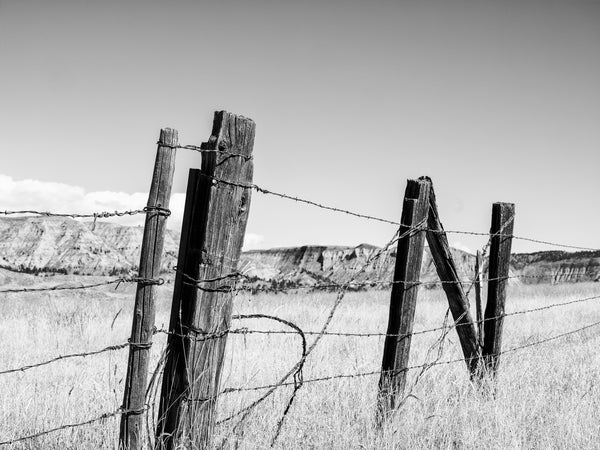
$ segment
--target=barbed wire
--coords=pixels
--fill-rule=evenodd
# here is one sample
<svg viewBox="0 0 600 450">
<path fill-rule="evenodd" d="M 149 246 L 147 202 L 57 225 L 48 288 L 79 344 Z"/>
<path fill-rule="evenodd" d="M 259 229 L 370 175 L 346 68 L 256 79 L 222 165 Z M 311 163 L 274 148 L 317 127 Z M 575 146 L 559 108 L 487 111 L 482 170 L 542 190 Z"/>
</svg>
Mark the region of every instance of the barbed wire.
<svg viewBox="0 0 600 450">
<path fill-rule="evenodd" d="M 303 330 L 303 334 L 307 336 L 315 335 L 349 337 L 396 337 L 403 338 L 431 333 L 470 325 L 469 323 L 452 323 L 452 324 L 406 333 L 397 334 L 380 332 L 351 332 L 311 331 Z M 247 335 L 251 334 L 266 335 L 282 335 L 297 334 L 297 332 L 282 330 L 259 330 L 244 328 L 235 328 L 237 329 L 223 330 L 217 333 L 205 332 L 199 330 L 195 330 L 196 336 L 192 340 L 200 341 L 220 338 L 227 334 L 238 335 Z M 474 321 L 475 325 L 496 319 L 527 314 L 560 307 L 596 300 L 600 300 L 600 295 L 571 300 L 512 312 L 496 316 L 485 318 L 480 321 Z M 185 335 L 163 329 L 155 329 L 155 333 L 168 334 L 172 334 L 181 337 L 190 337 Z"/>
<path fill-rule="evenodd" d="M 260 193 L 298 202 L 310 205 L 318 208 L 341 213 L 364 219 L 400 226 L 400 222 L 375 216 L 369 215 L 319 203 L 315 201 L 271 190 L 260 186 L 256 184 L 245 184 L 223 179 L 216 177 L 203 174 L 204 176 L 212 179 L 214 185 L 222 184 L 245 189 L 254 190 Z M 514 239 L 558 247 L 589 251 L 600 251 L 600 249 L 581 246 L 577 246 L 542 240 L 510 234 L 496 233 L 492 236 L 509 237 Z M 490 232 L 480 232 L 453 230 L 438 230 L 425 228 L 425 231 L 437 233 L 457 234 L 479 236 L 490 236 Z"/>
<path fill-rule="evenodd" d="M 283 193 L 264 188 L 256 184 L 244 184 L 204 174 L 200 175 L 212 179 L 214 185 L 222 184 L 230 186 L 253 190 L 265 194 L 310 205 L 322 209 L 346 214 L 355 217 L 398 226 L 402 225 L 400 222 L 324 204 L 297 196 Z M 169 216 L 172 211 L 158 206 L 150 206 L 142 209 L 125 211 L 99 212 L 83 214 L 73 213 L 57 213 L 45 211 L 30 210 L 12 211 L 6 210 L 0 211 L 0 215 L 22 215 L 29 214 L 50 217 L 91 218 L 95 220 L 99 218 L 119 217 L 129 215 L 145 214 L 154 211 L 162 215 Z M 511 234 L 496 233 L 492 236 L 505 237 L 544 245 L 575 250 L 598 252 L 599 248 L 572 245 Z M 218 153 L 252 160 L 252 156 L 219 150 L 205 149 L 192 145 L 176 146 L 160 144 L 168 147 L 177 148 L 183 148 L 206 153 Z M 426 232 L 480 236 L 490 236 L 490 232 L 481 232 L 457 230 L 440 230 L 424 228 Z"/>
<path fill-rule="evenodd" d="M 249 281 L 266 282 L 270 280 L 255 279 L 237 271 L 220 277 L 205 279 L 194 279 L 174 268 L 175 272 L 180 272 L 185 279 L 184 284 L 195 286 L 201 290 L 215 292 L 248 292 L 253 294 L 262 293 L 284 293 L 302 290 L 326 291 L 338 289 L 344 282 L 318 283 L 311 285 L 276 286 L 257 286 L 247 285 L 233 286 L 227 285 L 214 288 L 205 288 L 202 284 L 215 282 L 230 279 L 242 278 Z M 121 283 L 136 283 L 162 285 L 166 282 L 163 278 L 150 279 L 139 277 L 122 277 L 114 279 L 95 283 L 69 286 L 63 283 L 58 285 L 43 287 L 21 288 L 12 288 L 0 289 L 0 293 L 21 293 L 68 290 L 82 290 L 116 284 L 117 288 Z M 474 281 L 466 279 L 457 281 L 439 280 L 412 282 L 383 280 L 375 280 L 347 283 L 345 287 L 349 290 L 373 287 L 389 287 L 395 284 L 406 284 L 424 286 L 440 286 L 446 284 L 457 284 L 470 285 Z M 500 280 L 560 278 L 560 274 L 541 274 L 539 275 L 514 275 L 485 279 L 487 282 Z M 585 278 L 585 275 L 576 275 L 576 279 Z"/>
<path fill-rule="evenodd" d="M 24 372 L 31 369 L 40 367 L 51 364 L 56 362 L 74 358 L 79 358 L 97 355 L 108 352 L 117 351 L 129 347 L 140 348 L 148 348 L 152 346 L 152 343 L 140 343 L 124 342 L 126 343 L 117 344 L 105 347 L 101 349 L 87 352 L 72 353 L 70 354 L 62 355 L 40 362 L 30 364 L 16 368 L 0 370 L 0 376 L 3 375 L 19 372 Z"/>
<path fill-rule="evenodd" d="M 125 414 L 141 414 L 147 410 L 147 406 L 141 410 L 124 410 L 120 408 L 112 412 L 108 412 L 96 417 L 80 422 L 70 424 L 66 424 L 50 429 L 27 435 L 0 442 L 0 446 L 6 446 L 29 440 L 35 439 L 49 434 L 63 430 L 75 428 L 103 421 L 109 418 Z"/>
<path fill-rule="evenodd" d="M 192 145 L 172 145 L 163 143 L 159 141 L 156 143 L 160 146 L 175 149 L 184 149 L 193 151 L 201 153 L 215 153 L 220 155 L 224 155 L 232 157 L 239 157 L 247 161 L 252 160 L 254 155 L 248 155 L 240 153 L 232 152 L 226 150 L 216 149 L 205 149 L 200 146 Z"/>
<path fill-rule="evenodd" d="M 512 239 L 524 241 L 557 247 L 579 250 L 595 252 L 599 252 L 600 248 L 595 248 L 580 246 L 576 246 L 567 244 L 563 244 L 550 241 L 540 240 L 528 237 L 518 236 L 520 235 L 508 234 L 496 233 L 492 235 L 494 236 L 512 238 Z M 490 236 L 490 233 L 482 232 L 467 231 L 455 230 L 446 230 L 443 232 L 450 234 L 470 235 L 475 236 Z M 426 231 L 437 232 L 439 231 L 433 230 L 428 230 Z"/>
<path fill-rule="evenodd" d="M 278 197 L 306 204 L 323 209 L 346 214 L 352 216 L 369 220 L 376 221 L 393 225 L 400 226 L 399 222 L 365 214 L 355 212 L 336 207 L 324 205 L 314 201 L 270 190 L 259 186 L 255 184 L 245 184 L 226 180 L 212 176 L 203 174 L 201 175 L 212 179 L 213 185 L 223 184 L 226 185 L 245 189 L 254 190 L 261 193 Z"/>
<path fill-rule="evenodd" d="M 572 335 L 576 334 L 595 327 L 600 326 L 600 320 L 591 324 L 546 338 L 536 341 L 513 347 L 489 356 L 499 357 L 499 356 L 535 346 L 540 345 Z M 377 375 L 381 375 L 384 371 L 378 370 L 366 372 L 349 374 L 338 374 L 307 379 L 304 380 L 304 384 L 315 383 L 337 379 L 353 378 Z M 294 385 L 290 382 L 285 382 L 251 387 L 231 387 L 223 389 L 217 396 L 239 392 L 245 392 L 269 389 Z M 434 362 L 410 366 L 406 367 L 403 371 L 413 370 L 431 366 L 439 366 L 465 362 L 465 358 L 456 358 L 456 359 Z M 384 373 L 391 373 L 392 376 L 399 371 L 387 371 Z M 224 423 L 219 421 L 218 424 Z"/>
<path fill-rule="evenodd" d="M 82 214 L 74 213 L 58 213 L 46 211 L 28 210 L 22 210 L 18 211 L 12 210 L 8 210 L 0 211 L 0 215 L 22 215 L 29 214 L 48 217 L 58 217 L 81 218 L 94 218 L 92 219 L 115 217 L 130 216 L 147 213 L 149 209 L 140 209 L 136 210 L 107 212 L 99 212 Z"/>
<path fill-rule="evenodd" d="M 337 295 L 321 328 L 320 332 L 313 341 L 302 357 L 279 381 L 284 382 L 296 372 L 297 368 L 302 366 L 308 357 L 315 349 L 327 330 L 345 296 L 347 290 L 345 285 L 341 285 Z M 388 243 L 377 252 L 369 256 L 362 269 L 355 273 L 349 282 L 351 282 L 364 271 L 395 243 L 404 238 L 412 236 L 422 230 L 426 223 L 426 219 L 412 227 L 400 227 L 396 230 Z M 269 397 L 278 388 L 273 388 L 245 407 L 221 421 L 220 423 L 231 420 L 241 415 L 241 417 L 236 425 L 236 428 L 247 418 L 253 408 L 257 406 Z"/>
<path fill-rule="evenodd" d="M 66 424 L 50 429 L 0 442 L 0 446 L 11 445 L 20 442 L 37 438 L 48 434 L 67 429 L 79 427 L 101 421 L 118 415 L 127 414 L 142 414 L 148 409 L 147 406 L 140 410 L 124 410 L 120 408 L 115 411 L 103 414 L 99 416 L 84 421 L 71 424 Z M 556 335 L 510 348 L 492 355 L 498 357 L 503 355 L 550 342 L 591 329 L 600 325 L 599 321 Z M 381 375 L 384 371 L 378 370 L 349 374 L 338 374 L 318 377 L 302 380 L 303 384 L 317 383 L 339 379 L 359 378 L 368 376 Z M 273 384 L 250 387 L 231 387 L 223 389 L 215 398 L 224 395 L 237 392 L 246 392 L 270 389 L 297 385 L 297 379 L 292 382 L 288 382 L 284 381 Z M 455 359 L 442 361 L 437 361 L 405 367 L 402 371 L 407 371 L 429 367 L 454 364 L 455 363 L 464 362 L 464 358 L 459 358 Z M 400 371 L 385 371 L 392 376 Z M 210 397 L 205 399 L 194 399 L 194 401 L 210 401 Z M 216 424 L 221 424 L 230 419 L 218 420 Z"/>
<path fill-rule="evenodd" d="M 0 294 L 5 293 L 19 293 L 38 292 L 51 291 L 74 290 L 82 290 L 116 284 L 115 290 L 123 283 L 138 283 L 150 285 L 162 285 L 166 281 L 162 278 L 150 279 L 139 277 L 124 277 L 102 282 L 80 285 L 71 286 L 62 284 L 53 286 L 32 288 L 9 288 L 0 290 Z"/>
<path fill-rule="evenodd" d="M 174 268 L 176 272 L 181 273 L 184 279 L 183 284 L 195 286 L 200 290 L 210 292 L 248 292 L 254 295 L 260 293 L 287 293 L 301 290 L 316 291 L 327 291 L 336 290 L 345 283 L 342 281 L 318 282 L 314 284 L 300 284 L 300 282 L 289 279 L 272 280 L 255 277 L 236 271 L 217 278 L 209 279 L 195 279 Z M 441 286 L 448 284 L 460 284 L 464 286 L 468 285 L 470 290 L 466 292 L 467 297 L 474 283 L 470 278 L 462 280 L 438 280 L 411 282 L 399 280 L 368 280 L 360 282 L 346 282 L 345 284 L 348 290 L 359 290 L 364 288 L 389 287 L 395 284 L 401 284 L 413 286 L 417 285 L 426 287 Z M 529 280 L 550 278 L 554 282 L 560 281 L 561 273 L 546 273 L 535 275 L 513 275 L 491 278 L 484 278 L 484 282 L 511 280 Z M 236 285 L 221 285 L 214 287 L 205 287 L 204 284 L 227 279 L 242 279 L 247 282 Z M 302 268 L 299 273 L 306 273 L 314 279 L 319 279 L 324 277 Z M 577 274 L 574 278 L 576 282 L 583 278 L 588 278 L 588 281 L 597 281 L 584 274 Z"/>
</svg>

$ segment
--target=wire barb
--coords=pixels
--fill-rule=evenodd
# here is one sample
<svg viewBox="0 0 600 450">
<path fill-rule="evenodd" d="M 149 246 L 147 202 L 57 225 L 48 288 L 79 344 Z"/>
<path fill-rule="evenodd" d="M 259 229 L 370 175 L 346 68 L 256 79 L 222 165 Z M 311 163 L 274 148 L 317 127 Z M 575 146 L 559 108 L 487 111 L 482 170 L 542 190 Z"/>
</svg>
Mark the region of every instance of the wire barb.
<svg viewBox="0 0 600 450">
<path fill-rule="evenodd" d="M 29 210 L 8 210 L 0 211 L 0 215 L 36 215 L 46 217 L 57 217 L 80 218 L 91 218 L 95 220 L 99 218 L 121 217 L 137 215 L 147 213 L 143 208 L 138 210 L 119 211 L 109 212 L 97 212 L 84 214 L 72 213 L 58 213 L 45 211 Z"/>
</svg>

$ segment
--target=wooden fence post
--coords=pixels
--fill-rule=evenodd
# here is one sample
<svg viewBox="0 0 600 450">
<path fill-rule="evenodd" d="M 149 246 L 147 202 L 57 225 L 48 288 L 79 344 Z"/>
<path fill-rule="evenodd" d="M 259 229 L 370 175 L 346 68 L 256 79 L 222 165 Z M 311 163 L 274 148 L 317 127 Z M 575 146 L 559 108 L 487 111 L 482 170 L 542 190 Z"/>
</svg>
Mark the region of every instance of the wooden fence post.
<svg viewBox="0 0 600 450">
<path fill-rule="evenodd" d="M 429 198 L 428 230 L 426 236 L 434 263 L 439 277 L 442 282 L 442 287 L 448 299 L 449 307 L 456 325 L 456 329 L 466 363 L 472 377 L 477 373 L 481 352 L 478 344 L 475 326 L 470 311 L 469 304 L 454 262 L 448 240 L 439 217 L 434 190 L 432 185 Z M 422 177 L 423 181 L 432 182 L 428 177 Z"/>
<path fill-rule="evenodd" d="M 429 208 L 429 198 L 431 183 L 421 180 L 408 180 L 403 205 L 400 230 L 391 295 L 387 334 L 385 341 L 382 364 L 382 372 L 379 383 L 377 421 L 380 425 L 387 415 L 398 406 L 397 397 L 403 394 L 406 382 L 406 368 L 408 364 L 410 348 L 423 254 L 426 222 Z M 421 231 L 410 230 L 414 227 L 421 227 Z"/>
<path fill-rule="evenodd" d="M 497 372 L 501 350 L 503 324 L 506 298 L 507 278 L 509 274 L 509 270 L 515 210 L 515 205 L 510 203 L 494 203 L 492 211 L 491 239 L 488 280 L 488 294 L 485 312 L 484 337 L 483 355 L 487 371 L 495 376 Z"/>
<path fill-rule="evenodd" d="M 233 185 L 232 183 L 246 186 L 252 184 L 253 166 L 251 159 L 256 125 L 252 120 L 223 111 L 215 113 L 212 136 L 201 148 L 215 151 L 202 154 L 202 170 L 191 170 L 188 187 L 172 306 L 166 365 L 163 380 L 156 436 L 156 448 L 172 450 L 177 444 L 187 448 L 205 449 L 209 447 L 215 416 L 216 398 L 218 394 L 227 333 L 230 326 L 233 295 L 230 288 L 235 282 L 235 278 L 225 278 L 236 273 L 246 225 L 252 189 Z M 191 280 L 210 280 L 215 281 L 198 284 Z M 235 153 L 244 157 L 218 153 L 219 151 Z"/>
<path fill-rule="evenodd" d="M 475 286 L 474 284 L 475 291 L 476 313 L 477 327 L 478 346 L 483 349 L 484 341 L 484 330 L 483 313 L 481 291 L 481 286 L 482 278 L 481 274 L 482 270 L 482 256 L 481 251 L 478 250 L 476 253 L 475 266 Z"/>
<path fill-rule="evenodd" d="M 178 131 L 169 128 L 161 130 L 154 169 L 146 211 L 146 215 L 139 267 L 139 276 L 141 280 L 137 286 L 132 327 L 127 374 L 125 383 L 123 405 L 124 412 L 121 417 L 120 432 L 120 448 L 128 450 L 138 450 L 143 447 L 142 436 L 149 361 L 155 318 L 155 281 L 160 274 L 166 224 L 166 220 L 169 214 L 169 207 L 175 162 L 176 148 L 178 141 Z"/>
</svg>

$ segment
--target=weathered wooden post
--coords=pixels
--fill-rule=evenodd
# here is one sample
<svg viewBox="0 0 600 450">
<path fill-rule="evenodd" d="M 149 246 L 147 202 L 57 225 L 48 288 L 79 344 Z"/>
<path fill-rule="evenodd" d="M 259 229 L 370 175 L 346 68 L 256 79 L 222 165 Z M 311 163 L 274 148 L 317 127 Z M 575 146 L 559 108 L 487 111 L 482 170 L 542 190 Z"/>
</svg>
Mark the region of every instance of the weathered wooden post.
<svg viewBox="0 0 600 450">
<path fill-rule="evenodd" d="M 434 190 L 431 185 L 429 198 L 428 229 L 426 236 L 439 279 L 442 281 L 442 287 L 448 299 L 449 307 L 453 317 L 466 364 L 470 371 L 472 378 L 477 372 L 481 353 L 478 344 L 476 331 L 469 308 L 469 304 L 454 262 L 448 240 L 439 217 Z M 432 183 L 429 178 L 423 176 L 422 180 Z"/>
<path fill-rule="evenodd" d="M 230 288 L 236 279 L 227 277 L 236 273 L 248 216 L 251 192 L 247 186 L 252 183 L 253 167 L 251 159 L 256 124 L 251 120 L 222 111 L 215 113 L 212 135 L 201 147 L 209 152 L 203 153 L 201 170 L 190 171 L 171 314 L 166 363 L 163 380 L 156 435 L 156 448 L 172 450 L 177 444 L 187 448 L 206 449 L 210 443 L 226 341 L 226 332 L 230 326 L 233 295 Z M 197 284 L 194 280 L 214 280 Z"/>
<path fill-rule="evenodd" d="M 169 207 L 175 162 L 176 148 L 178 141 L 178 134 L 175 129 L 161 129 L 154 169 L 146 211 L 146 216 L 139 268 L 140 281 L 137 286 L 132 327 L 127 374 L 125 383 L 120 430 L 120 447 L 129 450 L 140 450 L 143 446 L 142 435 L 150 351 L 155 321 L 155 281 L 160 274 L 166 224 L 166 220 L 169 214 Z"/>
<path fill-rule="evenodd" d="M 424 180 L 409 180 L 406 189 L 401 218 L 400 237 L 398 243 L 393 284 L 391 294 L 387 334 L 384 346 L 382 366 L 382 372 L 379 383 L 377 421 L 380 425 L 387 415 L 398 406 L 397 397 L 403 394 L 406 383 L 406 369 L 408 365 L 410 349 L 423 254 L 426 222 L 429 208 L 429 199 L 431 183 Z"/>
<path fill-rule="evenodd" d="M 483 313 L 481 291 L 481 286 L 482 278 L 481 274 L 482 270 L 482 256 L 481 251 L 478 250 L 476 254 L 475 267 L 475 280 L 474 284 L 475 292 L 476 312 L 478 345 L 483 349 L 484 341 L 484 330 Z"/>
<path fill-rule="evenodd" d="M 487 372 L 495 376 L 497 372 L 501 350 L 504 315 L 510 263 L 512 239 L 515 211 L 515 205 L 510 203 L 494 203 L 492 211 L 491 239 L 489 263 L 488 284 L 488 294 L 485 312 L 483 356 Z"/>
</svg>

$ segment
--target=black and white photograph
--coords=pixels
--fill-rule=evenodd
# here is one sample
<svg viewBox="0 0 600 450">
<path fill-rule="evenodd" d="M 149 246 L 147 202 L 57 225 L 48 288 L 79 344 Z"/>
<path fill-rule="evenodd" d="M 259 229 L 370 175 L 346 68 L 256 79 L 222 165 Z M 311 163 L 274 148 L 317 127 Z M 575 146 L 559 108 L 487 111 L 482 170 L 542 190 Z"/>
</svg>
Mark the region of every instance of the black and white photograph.
<svg viewBox="0 0 600 450">
<path fill-rule="evenodd" d="M 600 0 L 0 0 L 0 450 L 545 450 L 600 449 Z"/>
</svg>

